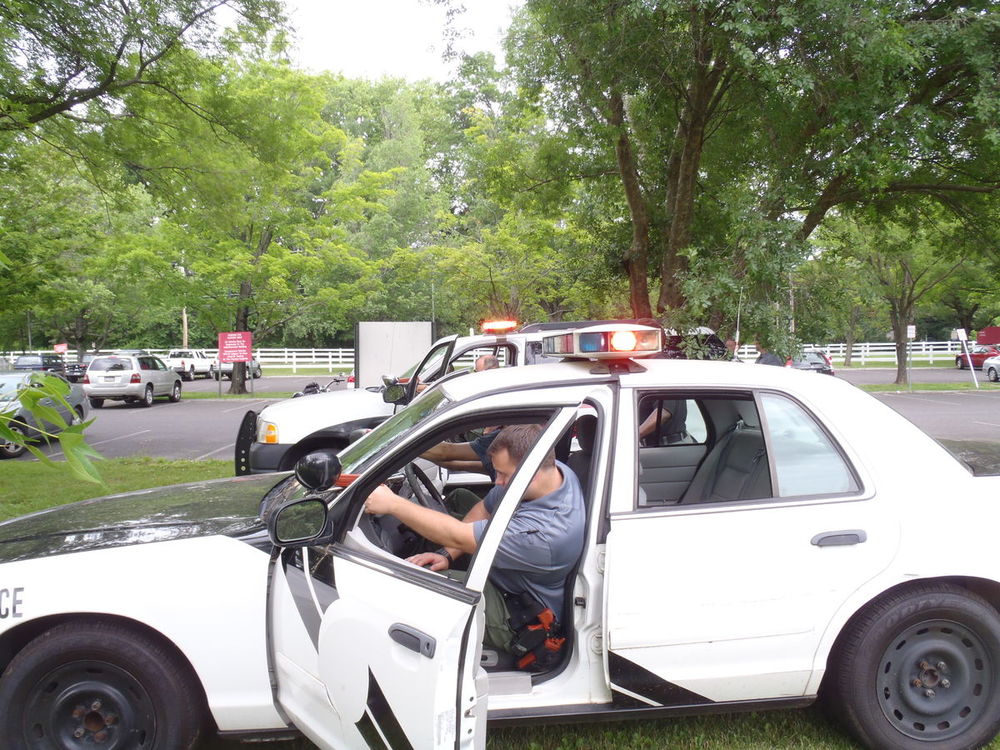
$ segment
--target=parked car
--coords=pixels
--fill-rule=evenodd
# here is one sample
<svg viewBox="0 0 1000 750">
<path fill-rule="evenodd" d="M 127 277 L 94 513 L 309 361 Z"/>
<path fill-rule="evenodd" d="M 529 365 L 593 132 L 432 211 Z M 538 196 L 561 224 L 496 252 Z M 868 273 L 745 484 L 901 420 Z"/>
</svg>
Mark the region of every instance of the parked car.
<svg viewBox="0 0 1000 750">
<path fill-rule="evenodd" d="M 192 381 L 198 376 L 211 377 L 213 361 L 203 350 L 191 349 L 175 349 L 168 353 L 166 362 L 169 367 L 179 373 L 183 380 Z"/>
<path fill-rule="evenodd" d="M 43 419 L 40 423 L 35 414 L 26 410 L 18 395 L 21 390 L 33 387 L 38 384 L 30 373 L 0 373 L 0 412 L 13 416 L 13 422 L 8 423 L 8 428 L 30 440 L 44 439 L 44 433 L 61 429 L 66 426 L 86 420 L 88 412 L 87 404 L 81 386 L 72 384 L 57 373 L 50 372 L 46 374 L 63 382 L 65 405 L 56 399 L 50 398 L 41 399 L 38 404 L 46 409 L 54 409 L 65 423 Z M 0 438 L 0 458 L 11 458 L 19 456 L 27 450 L 24 445 Z"/>
<path fill-rule="evenodd" d="M 220 377 L 232 378 L 233 367 L 234 363 L 230 362 L 219 363 L 218 359 L 213 359 L 210 365 L 209 376 L 219 381 Z M 262 369 L 259 361 L 254 357 L 250 363 L 246 363 L 247 371 L 254 379 L 262 377 Z"/>
<path fill-rule="evenodd" d="M 1000 381 L 1000 354 L 986 359 L 983 363 L 982 368 L 990 381 L 995 382 Z"/>
<path fill-rule="evenodd" d="M 94 359 L 101 355 L 94 353 L 85 353 L 79 360 L 66 362 L 65 377 L 72 382 L 80 382 L 83 378 L 89 365 Z"/>
<path fill-rule="evenodd" d="M 65 363 L 61 355 L 55 354 L 41 353 L 43 354 L 27 354 L 17 356 L 13 364 L 14 371 L 41 371 L 61 373 L 65 372 Z"/>
<path fill-rule="evenodd" d="M 955 364 L 956 368 L 961 369 L 967 369 L 969 366 L 969 360 L 971 357 L 972 365 L 977 369 L 981 369 L 986 359 L 1000 355 L 1000 345 L 988 345 L 970 344 L 968 348 L 968 357 L 964 353 L 956 355 Z"/>
<path fill-rule="evenodd" d="M 156 396 L 165 396 L 173 403 L 181 400 L 181 384 L 179 374 L 168 368 L 160 358 L 153 355 L 116 355 L 98 356 L 90 363 L 83 381 L 83 387 L 92 408 L 101 408 L 106 400 L 113 400 L 137 403 L 142 406 L 151 406 Z"/>
<path fill-rule="evenodd" d="M 816 372 L 831 375 L 836 375 L 830 358 L 825 352 L 817 351 L 811 352 L 803 352 L 795 357 L 788 358 L 785 366 L 796 369 Z"/>
<path fill-rule="evenodd" d="M 124 746 L 126 738 L 147 737 L 150 750 L 190 747 L 205 726 L 232 738 L 275 739 L 299 730 L 323 750 L 364 750 L 371 747 L 482 750 L 493 724 L 635 718 L 802 707 L 822 697 L 860 744 L 878 750 L 978 748 L 990 742 L 1000 722 L 1000 562 L 992 547 L 1000 520 L 1000 476 L 979 476 L 892 409 L 846 382 L 775 367 L 741 367 L 722 362 L 639 359 L 634 351 L 610 352 L 606 330 L 562 350 L 577 361 L 446 376 L 339 454 L 311 455 L 294 475 L 243 477 L 116 495 L 60 507 L 0 524 L 0 737 L 61 738 L 45 747 Z M 593 445 L 568 456 L 586 484 L 583 549 L 563 589 L 563 629 L 550 663 L 532 670 L 482 646 L 486 584 L 542 462 L 580 428 L 582 418 L 595 420 Z M 410 527 L 364 510 L 369 494 L 383 482 L 425 509 L 436 507 L 452 476 L 443 470 L 427 473 L 415 459 L 430 447 L 480 425 L 544 424 L 537 442 L 507 482 L 461 580 L 416 566 L 405 557 L 421 540 Z M 643 402 L 681 401 L 687 404 L 686 440 L 640 446 L 636 427 Z M 81 585 L 81 576 L 113 570 L 113 585 Z"/>
</svg>

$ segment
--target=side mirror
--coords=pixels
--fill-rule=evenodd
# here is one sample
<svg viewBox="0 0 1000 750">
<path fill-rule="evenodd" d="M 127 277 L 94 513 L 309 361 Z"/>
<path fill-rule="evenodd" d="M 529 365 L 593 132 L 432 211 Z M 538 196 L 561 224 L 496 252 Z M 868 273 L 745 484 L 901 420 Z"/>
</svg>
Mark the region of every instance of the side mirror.
<svg viewBox="0 0 1000 750">
<path fill-rule="evenodd" d="M 335 451 L 329 450 L 321 450 L 305 455 L 296 462 L 294 471 L 297 479 L 304 486 L 312 490 L 322 491 L 331 488 L 339 477 L 342 471 L 342 465 Z"/>
<path fill-rule="evenodd" d="M 402 385 L 398 383 L 395 383 L 386 387 L 383 392 L 383 399 L 386 403 L 397 404 L 406 400 L 406 388 Z"/>
<path fill-rule="evenodd" d="M 325 503 L 319 499 L 307 497 L 280 507 L 270 518 L 268 522 L 269 535 L 272 543 L 278 546 L 298 546 L 311 543 L 321 537 L 327 526 L 328 509 Z"/>
</svg>

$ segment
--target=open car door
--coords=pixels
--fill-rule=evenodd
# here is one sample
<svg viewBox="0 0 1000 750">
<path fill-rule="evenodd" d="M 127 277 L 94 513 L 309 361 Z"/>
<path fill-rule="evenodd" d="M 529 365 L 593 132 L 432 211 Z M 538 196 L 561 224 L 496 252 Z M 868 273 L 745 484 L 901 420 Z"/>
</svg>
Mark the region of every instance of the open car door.
<svg viewBox="0 0 1000 750">
<path fill-rule="evenodd" d="M 319 747 L 340 750 L 448 748 L 482 750 L 485 739 L 485 700 L 481 708 L 476 684 L 481 637 L 475 606 L 481 595 L 438 576 L 428 575 L 398 560 L 381 557 L 336 543 L 324 555 L 315 548 L 282 551 L 273 564 L 270 603 L 272 654 L 279 703 L 290 720 Z M 485 677 L 478 687 L 485 694 Z"/>
</svg>

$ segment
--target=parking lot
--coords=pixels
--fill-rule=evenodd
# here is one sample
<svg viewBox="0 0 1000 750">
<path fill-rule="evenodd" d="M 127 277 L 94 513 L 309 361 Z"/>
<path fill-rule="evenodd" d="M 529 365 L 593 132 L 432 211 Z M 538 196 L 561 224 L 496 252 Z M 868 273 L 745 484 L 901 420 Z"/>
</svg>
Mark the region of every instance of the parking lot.
<svg viewBox="0 0 1000 750">
<path fill-rule="evenodd" d="M 258 411 L 276 399 L 261 397 L 240 399 L 184 398 L 177 404 L 159 400 L 150 408 L 108 401 L 103 409 L 90 411 L 94 422 L 87 431 L 88 442 L 106 458 L 140 455 L 177 459 L 211 459 L 232 460 L 237 429 L 246 411 L 252 409 Z M 937 439 L 1000 442 L 1000 386 L 986 382 L 979 391 L 907 391 L 877 393 L 877 397 Z M 310 382 L 328 383 L 329 377 L 301 376 L 266 376 L 253 382 L 258 393 L 290 392 L 300 389 Z M 971 374 L 950 368 L 920 368 L 913 371 L 913 381 L 947 383 L 970 381 Z M 894 368 L 839 371 L 838 376 L 856 384 L 891 383 L 895 374 Z M 200 379 L 184 383 L 184 391 L 210 394 L 218 391 L 218 382 Z M 57 459 L 60 455 L 57 444 L 41 448 Z M 228 391 L 229 383 L 223 380 L 222 393 Z M 17 460 L 37 460 L 27 454 Z"/>
</svg>

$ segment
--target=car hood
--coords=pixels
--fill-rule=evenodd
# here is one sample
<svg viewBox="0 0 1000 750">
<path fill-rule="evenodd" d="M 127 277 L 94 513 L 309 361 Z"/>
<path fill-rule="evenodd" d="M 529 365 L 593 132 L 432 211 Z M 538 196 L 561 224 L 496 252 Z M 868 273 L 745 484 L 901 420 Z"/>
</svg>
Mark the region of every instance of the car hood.
<svg viewBox="0 0 1000 750">
<path fill-rule="evenodd" d="M 383 401 L 381 392 L 375 392 L 364 389 L 344 389 L 308 395 L 281 401 L 267 406 L 260 413 L 259 418 L 279 425 L 280 442 L 296 442 L 303 437 L 324 428 L 359 420 L 392 415 L 394 406 Z"/>
<path fill-rule="evenodd" d="M 257 514 L 263 499 L 270 489 L 287 476 L 274 474 L 198 482 L 106 496 L 57 507 L 0 523 L 0 561 L 7 562 L 55 554 L 64 554 L 106 548 L 216 535 L 230 536 L 260 547 L 270 548 L 265 525 Z"/>
</svg>

